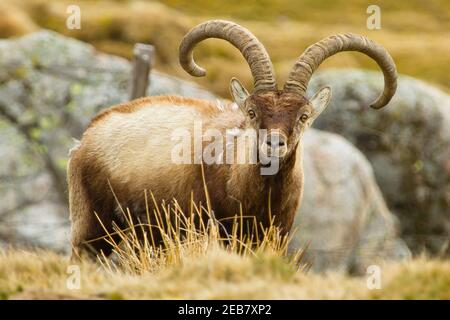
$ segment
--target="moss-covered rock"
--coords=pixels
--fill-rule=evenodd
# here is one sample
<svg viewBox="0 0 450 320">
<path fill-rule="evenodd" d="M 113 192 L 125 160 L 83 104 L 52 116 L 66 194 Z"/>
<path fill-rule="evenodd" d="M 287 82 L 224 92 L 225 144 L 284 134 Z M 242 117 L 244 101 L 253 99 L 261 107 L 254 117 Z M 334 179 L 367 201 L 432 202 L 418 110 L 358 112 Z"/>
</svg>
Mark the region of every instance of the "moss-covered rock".
<svg viewBox="0 0 450 320">
<path fill-rule="evenodd" d="M 72 138 L 79 138 L 92 117 L 100 110 L 106 107 L 129 100 L 129 84 L 131 65 L 126 59 L 100 53 L 90 45 L 49 31 L 41 31 L 20 38 L 0 41 L 0 109 L 8 111 L 8 116 L 0 112 L 0 200 L 0 217 L 4 223 L 0 224 L 0 246 L 2 240 L 11 243 L 23 243 L 65 250 L 69 249 L 67 199 L 65 173 L 69 150 L 73 144 Z M 154 95 L 169 93 L 216 100 L 215 96 L 195 84 L 156 72 L 151 73 L 149 94 Z"/>
<path fill-rule="evenodd" d="M 449 250 L 448 243 L 450 236 L 450 96 L 442 91 L 423 82 L 404 76 L 399 77 L 397 92 L 389 105 L 379 111 L 370 110 L 368 106 L 382 90 L 383 84 L 381 73 L 369 72 L 358 70 L 332 70 L 318 73 L 312 82 L 309 89 L 311 94 L 320 87 L 327 85 L 332 86 L 333 96 L 330 106 L 315 123 L 316 128 L 340 134 L 357 146 L 367 157 L 373 166 L 376 178 L 391 210 L 400 218 L 402 234 L 414 251 L 418 252 L 425 248 L 435 253 L 442 251 Z"/>
<path fill-rule="evenodd" d="M 393 260 L 407 258 L 411 255 L 405 243 L 398 237 L 397 219 L 389 211 L 377 184 L 370 164 L 363 154 L 350 143 L 338 135 L 317 130 L 311 129 L 305 133 L 304 142 L 304 169 L 305 181 L 303 201 L 295 220 L 294 227 L 295 233 L 290 247 L 297 247 L 308 244 L 307 256 L 315 271 L 338 270 L 355 273 L 364 273 L 369 265 L 377 264 L 383 260 Z"/>
</svg>

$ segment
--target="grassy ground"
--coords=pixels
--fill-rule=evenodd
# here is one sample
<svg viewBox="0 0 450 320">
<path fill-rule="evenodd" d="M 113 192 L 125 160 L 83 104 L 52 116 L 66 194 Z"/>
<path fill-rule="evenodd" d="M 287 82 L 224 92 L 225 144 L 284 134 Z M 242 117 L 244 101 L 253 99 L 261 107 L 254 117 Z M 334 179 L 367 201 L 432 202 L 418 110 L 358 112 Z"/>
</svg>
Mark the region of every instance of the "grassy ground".
<svg viewBox="0 0 450 320">
<path fill-rule="evenodd" d="M 78 260 L 74 274 L 74 261 L 70 262 L 68 258 L 48 251 L 28 251 L 8 250 L 0 251 L 0 299 L 64 299 L 75 298 L 98 299 L 450 299 L 450 260 L 428 260 L 423 257 L 407 262 L 392 264 L 379 264 L 381 289 L 368 290 L 367 277 L 350 277 L 340 273 L 315 274 L 309 271 L 303 260 L 305 249 L 292 252 L 287 251 L 288 238 L 280 235 L 279 230 L 272 225 L 267 229 L 259 229 L 256 223 L 253 228 L 240 217 L 235 220 L 226 246 L 219 232 L 221 225 L 205 207 L 193 205 L 189 217 L 171 205 L 154 212 L 153 225 L 134 223 L 128 209 L 122 211 L 130 228 L 121 230 L 116 228 L 114 233 L 121 239 L 120 243 L 112 237 L 105 238 L 114 247 L 113 258 L 99 257 L 97 262 L 83 258 Z M 163 246 L 155 245 L 153 234 L 162 234 Z M 142 229 L 144 235 L 143 241 L 134 230 Z M 244 236 L 243 230 L 250 230 L 249 237 Z M 170 215 L 175 218 L 170 220 L 164 219 Z"/>
<path fill-rule="evenodd" d="M 66 10 L 69 0 L 52 1 L 38 0 L 3 0 L 0 6 L 0 36 L 20 35 L 44 27 L 93 43 L 99 49 L 130 58 L 134 42 L 153 43 L 157 49 L 157 68 L 171 74 L 189 78 L 178 65 L 177 58 L 179 42 L 184 34 L 195 24 L 210 18 L 224 18 L 237 21 L 254 32 L 266 46 L 275 65 L 280 80 L 284 80 L 294 61 L 305 47 L 331 34 L 343 32 L 363 33 L 384 45 L 392 55 L 401 73 L 411 75 L 439 85 L 446 90 L 450 87 L 450 2 L 443 0 L 421 1 L 376 1 L 381 10 L 381 30 L 367 30 L 366 25 L 368 1 L 358 0 L 347 1 L 341 0 L 302 1 L 286 0 L 236 1 L 164 0 L 157 2 L 130 0 L 77 1 L 82 13 L 82 30 L 68 30 L 65 23 L 67 16 Z M 228 95 L 227 83 L 232 76 L 240 77 L 251 87 L 251 78 L 240 54 L 228 44 L 215 40 L 208 40 L 197 49 L 196 56 L 201 64 L 208 68 L 208 76 L 197 81 L 219 94 Z M 358 67 L 376 69 L 376 64 L 362 54 L 341 54 L 326 61 L 322 67 Z"/>
<path fill-rule="evenodd" d="M 51 299 L 74 298 L 127 299 L 319 299 L 450 299 L 450 261 L 445 261 L 420 259 L 400 264 L 390 264 L 382 266 L 382 288 L 378 290 L 368 290 L 365 277 L 348 277 L 338 273 L 332 273 L 321 275 L 296 271 L 280 257 L 267 255 L 258 257 L 244 257 L 219 250 L 214 250 L 201 258 L 189 260 L 185 264 L 166 268 L 157 272 L 151 272 L 140 275 L 129 275 L 104 271 L 99 265 L 85 262 L 81 263 L 81 286 L 79 290 L 69 290 L 66 284 L 68 280 L 68 258 L 49 252 L 40 251 L 30 252 L 10 250 L 0 253 L 0 297 L 4 299 Z"/>
</svg>

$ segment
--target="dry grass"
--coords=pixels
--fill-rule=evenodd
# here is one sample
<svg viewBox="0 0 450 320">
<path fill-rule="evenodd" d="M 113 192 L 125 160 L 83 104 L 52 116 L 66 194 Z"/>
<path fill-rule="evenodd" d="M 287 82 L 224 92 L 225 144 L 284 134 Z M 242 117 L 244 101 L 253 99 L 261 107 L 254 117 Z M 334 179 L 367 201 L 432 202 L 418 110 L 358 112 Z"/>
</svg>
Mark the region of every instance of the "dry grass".
<svg viewBox="0 0 450 320">
<path fill-rule="evenodd" d="M 18 8 L 14 6 L 7 3 L 2 2 L 0 5 L 0 38 L 14 36 L 19 36 L 35 31 L 39 29 L 38 27 L 32 20 L 28 15 Z"/>
<path fill-rule="evenodd" d="M 252 83 L 249 71 L 239 53 L 223 41 L 209 40 L 199 46 L 195 56 L 208 70 L 207 78 L 193 79 L 183 72 L 177 62 L 178 46 L 183 35 L 195 24 L 210 18 L 224 18 L 234 20 L 244 25 L 254 32 L 266 46 L 273 60 L 280 82 L 285 79 L 294 61 L 305 47 L 333 33 L 350 32 L 365 34 L 384 45 L 392 55 L 398 66 L 399 72 L 433 82 L 447 90 L 450 86 L 450 37 L 449 1 L 440 0 L 413 2 L 377 1 L 381 9 L 382 30 L 372 31 L 366 29 L 367 1 L 359 0 L 346 1 L 342 0 L 300 1 L 288 0 L 262 1 L 223 1 L 211 2 L 184 0 L 162 0 L 161 3 L 135 0 L 121 1 L 106 0 L 92 1 L 81 0 L 77 1 L 82 11 L 82 30 L 68 30 L 65 26 L 66 10 L 69 0 L 52 1 L 38 0 L 2 0 L 13 6 L 37 25 L 92 43 L 101 50 L 130 58 L 134 42 L 153 43 L 157 49 L 156 67 L 162 71 L 196 81 L 222 96 L 228 96 L 227 83 L 232 76 L 240 77 L 250 88 Z M 377 65 L 364 55 L 347 53 L 338 55 L 326 61 L 322 67 L 349 67 L 377 69 Z M 10 34 L 21 34 L 22 31 L 13 31 L 9 26 Z M 22 23 L 16 23 L 18 30 L 22 29 Z"/>
<path fill-rule="evenodd" d="M 157 201 L 152 193 L 144 192 L 146 203 L 146 216 L 139 220 L 130 212 L 129 208 L 123 208 L 116 199 L 127 228 L 121 228 L 114 224 L 112 232 L 108 232 L 101 220 L 97 217 L 107 236 L 101 237 L 113 247 L 113 253 L 110 258 L 103 255 L 97 257 L 103 268 L 112 274 L 118 273 L 123 274 L 140 275 L 182 265 L 209 255 L 219 252 L 232 255 L 238 255 L 244 258 L 250 257 L 275 256 L 283 259 L 293 270 L 304 271 L 308 266 L 302 263 L 304 249 L 288 253 L 289 236 L 281 234 L 279 229 L 274 223 L 276 217 L 272 215 L 269 204 L 270 225 L 266 227 L 258 223 L 255 217 L 247 217 L 242 212 L 238 215 L 231 217 L 232 227 L 231 231 L 226 231 L 223 220 L 216 219 L 210 204 L 209 194 L 203 176 L 204 190 L 206 197 L 206 204 L 196 203 L 191 199 L 189 212 L 184 212 L 175 200 L 169 203 Z M 154 209 L 152 213 L 149 204 L 153 204 Z"/>
<path fill-rule="evenodd" d="M 69 270 L 72 264 L 68 258 L 48 251 L 25 251 L 9 249 L 0 252 L 0 298 L 7 299 L 450 299 L 450 261 L 430 260 L 423 257 L 405 263 L 380 265 L 382 286 L 380 290 L 367 290 L 366 277 L 348 277 L 341 273 L 313 274 L 301 262 L 304 250 L 289 254 L 287 250 L 288 239 L 283 237 L 273 225 L 265 230 L 254 225 L 252 231 L 264 232 L 261 237 L 244 236 L 242 227 L 249 228 L 242 217 L 236 217 L 233 230 L 225 240 L 219 234 L 220 222 L 214 219 L 208 204 L 193 206 L 189 215 L 184 215 L 174 202 L 153 213 L 159 219 L 151 226 L 133 220 L 128 209 L 122 209 L 130 228 L 115 230 L 122 240 L 120 244 L 107 237 L 115 247 L 112 257 L 100 256 L 98 262 L 83 259 L 76 263 L 80 271 L 80 288 L 70 290 L 72 275 Z M 159 230 L 163 235 L 161 245 L 154 243 L 151 230 Z M 144 239 L 137 236 L 136 230 L 146 230 Z"/>
<path fill-rule="evenodd" d="M 4 299 L 57 299 L 64 298 L 115 299 L 450 299 L 450 261 L 420 259 L 400 264 L 389 264 L 382 266 L 382 290 L 367 290 L 365 277 L 348 277 L 338 273 L 331 273 L 323 275 L 298 272 L 278 256 L 267 254 L 260 256 L 246 257 L 215 248 L 206 255 L 191 259 L 180 265 L 165 268 L 158 271 L 135 275 L 107 272 L 98 265 L 85 261 L 80 264 L 81 272 L 81 286 L 79 290 L 69 290 L 66 285 L 69 276 L 66 271 L 69 264 L 68 258 L 50 252 L 40 251 L 29 252 L 13 250 L 0 252 L 0 297 Z"/>
</svg>

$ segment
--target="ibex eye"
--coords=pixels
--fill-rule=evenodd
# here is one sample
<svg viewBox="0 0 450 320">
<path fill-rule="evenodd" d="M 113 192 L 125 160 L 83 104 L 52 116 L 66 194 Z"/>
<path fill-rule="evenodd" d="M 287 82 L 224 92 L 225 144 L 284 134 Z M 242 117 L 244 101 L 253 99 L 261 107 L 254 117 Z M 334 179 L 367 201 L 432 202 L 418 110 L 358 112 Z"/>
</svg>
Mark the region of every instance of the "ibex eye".
<svg viewBox="0 0 450 320">
<path fill-rule="evenodd" d="M 249 117 L 252 119 L 256 116 L 255 112 L 253 110 L 249 110 L 248 113 Z"/>
<path fill-rule="evenodd" d="M 304 122 L 308 119 L 308 115 L 306 114 L 302 114 L 300 118 L 301 122 Z"/>
</svg>

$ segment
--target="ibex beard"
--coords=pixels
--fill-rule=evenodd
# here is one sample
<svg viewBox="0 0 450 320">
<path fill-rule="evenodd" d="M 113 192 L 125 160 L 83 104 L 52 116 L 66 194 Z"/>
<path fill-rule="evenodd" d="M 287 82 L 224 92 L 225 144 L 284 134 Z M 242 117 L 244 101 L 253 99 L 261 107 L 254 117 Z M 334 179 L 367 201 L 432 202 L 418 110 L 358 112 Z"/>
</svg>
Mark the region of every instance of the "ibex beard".
<svg viewBox="0 0 450 320">
<path fill-rule="evenodd" d="M 254 89 L 251 95 L 237 79 L 231 79 L 230 90 L 234 103 L 218 108 L 216 104 L 203 100 L 170 96 L 148 97 L 106 109 L 95 117 L 84 134 L 80 144 L 72 153 L 68 167 L 69 198 L 72 226 L 73 257 L 92 250 L 95 255 L 101 251 L 107 256 L 113 248 L 110 243 L 99 238 L 113 231 L 113 226 L 126 227 L 118 206 L 129 208 L 135 219 L 152 225 L 147 212 L 157 210 L 159 205 L 146 203 L 143 191 L 148 190 L 159 201 L 176 201 L 184 212 L 189 212 L 190 203 L 209 203 L 217 220 L 224 221 L 241 213 L 254 218 L 264 228 L 274 223 L 284 235 L 290 231 L 296 211 L 300 205 L 303 189 L 302 148 L 303 133 L 329 104 L 332 89 L 326 87 L 320 90 L 310 99 L 306 99 L 306 88 L 312 74 L 326 58 L 338 52 L 349 50 L 364 52 L 374 59 L 384 71 L 385 91 L 371 106 L 378 110 L 389 102 L 396 90 L 396 75 L 395 64 L 384 48 L 362 36 L 340 35 L 327 38 L 309 47 L 297 61 L 283 89 L 277 89 L 272 65 L 265 49 L 247 29 L 229 21 L 213 20 L 195 27 L 185 36 L 180 46 L 180 63 L 186 71 L 195 76 L 202 76 L 206 73 L 193 61 L 192 50 L 198 42 L 210 37 L 225 39 L 241 51 L 249 64 L 254 80 Z M 244 142 L 233 144 L 226 143 L 229 136 L 244 136 Z M 232 224 L 223 222 L 225 233 L 232 231 Z M 251 147 L 244 145 L 248 137 Z"/>
</svg>

